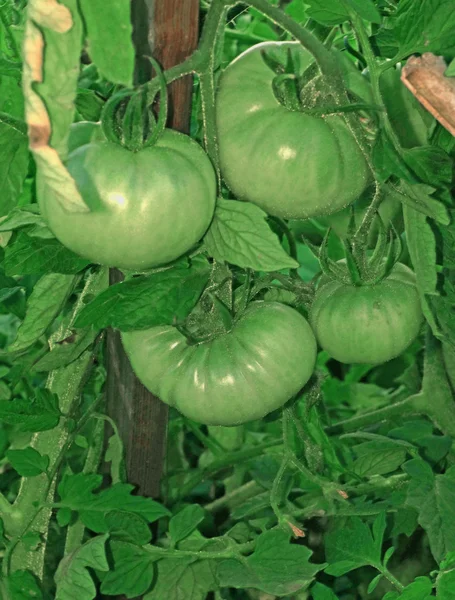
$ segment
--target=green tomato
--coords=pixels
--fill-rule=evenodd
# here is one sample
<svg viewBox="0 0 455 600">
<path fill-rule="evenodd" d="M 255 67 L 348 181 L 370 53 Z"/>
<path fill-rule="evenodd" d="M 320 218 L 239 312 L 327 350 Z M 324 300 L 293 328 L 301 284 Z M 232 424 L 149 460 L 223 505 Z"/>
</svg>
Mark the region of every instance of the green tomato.
<svg viewBox="0 0 455 600">
<path fill-rule="evenodd" d="M 314 369 L 316 357 L 316 342 L 310 326 L 303 316 L 290 307 L 274 302 L 253 302 L 228 332 L 196 345 L 189 345 L 187 339 L 177 329 L 167 326 L 156 327 L 148 330 L 122 333 L 123 343 L 136 375 L 150 391 L 194 421 L 210 425 L 232 426 L 258 419 L 281 407 L 307 383 Z"/>
<path fill-rule="evenodd" d="M 86 212 L 73 212 L 64 208 L 56 196 L 41 192 L 42 186 L 38 181 L 38 199 L 42 213 L 54 235 L 70 250 L 96 263 L 131 270 L 142 270 L 169 263 L 185 253 L 203 236 L 212 219 L 216 200 L 216 178 L 210 160 L 197 143 L 189 137 L 167 129 L 154 146 L 133 152 L 110 142 L 92 142 L 77 149 L 69 155 L 66 165 L 90 211 Z"/>
<path fill-rule="evenodd" d="M 357 199 L 365 188 L 369 180 L 369 167 L 355 139 L 340 116 L 321 117 L 287 109 L 276 99 L 272 86 L 275 74 L 262 58 L 261 51 L 271 52 L 285 62 L 288 47 L 299 53 L 302 73 L 313 60 L 307 52 L 294 42 L 267 42 L 256 45 L 241 55 L 230 64 L 222 75 L 217 96 L 217 122 L 221 170 L 227 184 L 238 198 L 253 202 L 272 215 L 285 218 L 302 219 L 337 212 Z"/>
<path fill-rule="evenodd" d="M 340 362 L 348 364 L 362 363 L 369 364 L 378 364 L 386 362 L 400 355 L 418 336 L 422 322 L 422 312 L 414 274 L 410 269 L 401 263 L 397 263 L 389 276 L 377 284 L 357 286 L 344 284 L 333 280 L 328 282 L 324 277 L 317 291 L 310 313 L 310 322 L 319 344 L 332 357 Z"/>
</svg>

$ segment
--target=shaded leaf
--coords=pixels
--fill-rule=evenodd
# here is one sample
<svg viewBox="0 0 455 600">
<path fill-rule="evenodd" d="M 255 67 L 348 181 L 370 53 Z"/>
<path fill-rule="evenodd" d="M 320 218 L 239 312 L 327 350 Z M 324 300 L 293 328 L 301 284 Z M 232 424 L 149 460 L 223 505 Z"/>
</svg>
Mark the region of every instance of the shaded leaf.
<svg viewBox="0 0 455 600">
<path fill-rule="evenodd" d="M 49 456 L 43 456 L 36 450 L 30 447 L 27 448 L 18 450 L 7 450 L 6 457 L 12 466 L 21 476 L 25 477 L 36 476 L 46 471 L 49 465 Z"/>
<path fill-rule="evenodd" d="M 242 562 L 234 559 L 225 560 L 218 566 L 217 575 L 221 586 L 240 588 L 252 587 L 270 594 L 279 595 L 291 594 L 308 587 L 316 574 L 325 565 L 316 565 L 309 562 L 312 553 L 307 547 L 289 543 L 289 535 L 283 531 L 276 530 L 263 533 L 258 538 L 254 553 Z"/>
<path fill-rule="evenodd" d="M 5 272 L 9 275 L 24 275 L 48 273 L 53 273 L 72 274 L 77 273 L 90 264 L 87 260 L 80 257 L 63 246 L 58 240 L 44 238 L 32 237 L 21 231 L 14 240 L 7 247 L 5 251 L 5 262 L 4 260 Z"/>
<path fill-rule="evenodd" d="M 56 590 L 56 600 L 93 600 L 97 594 L 94 582 L 88 568 L 104 572 L 109 571 L 109 566 L 106 558 L 105 543 L 108 537 L 107 534 L 93 538 L 73 552 L 62 559 L 55 574 Z"/>
<path fill-rule="evenodd" d="M 185 259 L 174 267 L 148 276 L 140 276 L 112 286 L 98 296 L 82 310 L 75 322 L 76 327 L 82 327 L 92 325 L 100 329 L 109 326 L 116 327 L 124 331 L 147 328 L 159 325 L 171 325 L 176 321 L 180 322 L 187 316 L 198 300 L 210 276 L 210 269 L 209 264 L 205 259 L 199 258 L 193 260 L 190 267 Z"/>
</svg>

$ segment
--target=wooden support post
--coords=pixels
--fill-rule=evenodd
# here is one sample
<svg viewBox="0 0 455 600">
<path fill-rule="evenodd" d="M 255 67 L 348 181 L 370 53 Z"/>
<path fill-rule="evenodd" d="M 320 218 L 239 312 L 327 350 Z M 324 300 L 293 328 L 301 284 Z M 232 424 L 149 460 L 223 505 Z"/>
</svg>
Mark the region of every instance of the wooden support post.
<svg viewBox="0 0 455 600">
<path fill-rule="evenodd" d="M 138 487 L 138 493 L 148 497 L 158 497 L 160 493 L 160 481 L 164 467 L 168 411 L 166 405 L 147 391 L 136 378 L 124 353 L 118 332 L 109 331 L 107 342 L 107 407 L 109 415 L 117 422 L 125 447 L 127 475 L 130 482 Z M 134 32 L 134 41 L 137 52 L 136 80 L 144 83 L 150 76 L 150 62 L 144 57 L 152 53 L 165 69 L 181 62 L 190 55 L 197 45 L 198 34 L 199 0 L 132 0 L 132 17 Z M 169 127 L 187 132 L 189 128 L 191 105 L 192 81 L 190 76 L 174 83 L 169 89 Z M 112 269 L 110 275 L 111 284 L 121 281 L 123 276 L 118 270 Z"/>
</svg>

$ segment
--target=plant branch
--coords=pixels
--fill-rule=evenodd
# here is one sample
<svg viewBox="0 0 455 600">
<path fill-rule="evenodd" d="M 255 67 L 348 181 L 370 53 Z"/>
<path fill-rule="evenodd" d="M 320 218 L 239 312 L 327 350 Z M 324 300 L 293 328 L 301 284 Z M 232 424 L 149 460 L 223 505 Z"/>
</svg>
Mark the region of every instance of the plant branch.
<svg viewBox="0 0 455 600">
<path fill-rule="evenodd" d="M 223 457 L 216 460 L 205 468 L 201 469 L 184 484 L 182 485 L 174 502 L 176 502 L 190 493 L 194 488 L 207 479 L 215 475 L 222 470 L 247 461 L 263 454 L 267 450 L 282 444 L 281 439 L 274 439 L 250 448 L 230 453 Z"/>
</svg>

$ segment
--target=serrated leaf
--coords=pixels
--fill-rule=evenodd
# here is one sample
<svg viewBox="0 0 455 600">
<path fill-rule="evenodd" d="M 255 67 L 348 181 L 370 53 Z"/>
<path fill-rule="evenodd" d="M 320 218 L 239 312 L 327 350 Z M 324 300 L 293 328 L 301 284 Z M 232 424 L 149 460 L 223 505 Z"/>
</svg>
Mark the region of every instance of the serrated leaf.
<svg viewBox="0 0 455 600">
<path fill-rule="evenodd" d="M 372 448 L 371 451 L 363 453 L 354 463 L 352 467 L 353 472 L 361 477 L 370 477 L 374 475 L 383 475 L 391 473 L 397 469 L 405 462 L 407 453 L 404 449 L 397 447 L 389 447 L 385 448 Z"/>
<path fill-rule="evenodd" d="M 102 593 L 110 595 L 124 595 L 128 598 L 135 598 L 145 593 L 149 588 L 155 576 L 155 568 L 154 563 L 162 557 L 164 553 L 154 553 L 151 546 L 149 551 L 149 549 L 142 548 L 134 544 L 123 542 L 113 541 L 110 545 L 114 560 L 114 570 L 109 572 L 103 580 L 101 587 Z"/>
<path fill-rule="evenodd" d="M 316 574 L 325 566 L 309 563 L 312 552 L 306 547 L 289 543 L 289 535 L 283 531 L 276 530 L 263 533 L 258 537 L 254 553 L 241 562 L 233 559 L 224 560 L 218 567 L 217 574 L 221 586 L 239 588 L 252 587 L 273 595 L 290 595 L 308 587 Z"/>
<path fill-rule="evenodd" d="M 182 321 L 194 307 L 207 283 L 210 275 L 209 263 L 204 259 L 194 259 L 190 267 L 185 260 L 170 269 L 147 276 L 140 276 L 112 286 L 98 296 L 82 310 L 75 322 L 75 327 L 83 327 L 92 325 L 100 329 L 109 326 L 118 328 L 124 331 L 143 329 L 160 325 L 168 325 L 173 324 L 175 320 Z"/>
<path fill-rule="evenodd" d="M 215 579 L 213 561 L 205 560 L 197 560 L 191 558 L 167 559 L 160 560 L 157 564 L 157 574 L 156 583 L 151 591 L 145 595 L 143 600 L 162 600 L 164 597 L 167 600 L 206 600 L 208 592 L 219 589 Z"/>
<path fill-rule="evenodd" d="M 389 22 L 399 46 L 398 55 L 405 56 L 416 53 L 432 52 L 441 55 L 453 55 L 455 51 L 455 43 L 453 37 L 453 32 L 455 25 L 455 15 L 453 9 L 453 4 L 451 0 L 422 0 L 417 3 L 413 0 L 401 0 L 394 16 Z"/>
<path fill-rule="evenodd" d="M 16 275 L 24 275 L 48 273 L 75 274 L 79 272 L 85 268 L 90 263 L 72 252 L 55 239 L 51 239 L 35 237 L 31 237 L 24 232 L 20 232 L 14 241 L 8 245 L 5 251 L 5 259 L 4 264 L 6 273 L 11 276 Z"/>
<path fill-rule="evenodd" d="M 204 239 L 207 250 L 212 257 L 220 261 L 225 261 L 244 268 L 250 268 L 260 271 L 272 271 L 299 267 L 298 263 L 285 252 L 276 236 L 265 221 L 266 213 L 251 203 L 219 199 L 211 226 Z"/>
<path fill-rule="evenodd" d="M 205 515 L 204 509 L 199 504 L 193 504 L 186 507 L 174 516 L 171 519 L 169 525 L 169 534 L 173 543 L 176 544 L 190 535 L 204 519 Z"/>
<path fill-rule="evenodd" d="M 325 570 L 325 572 L 332 575 L 339 576 L 352 570 L 367 565 L 376 566 L 381 564 L 381 552 L 367 524 L 357 517 L 354 517 L 349 519 L 340 527 L 328 533 L 326 537 L 326 559 L 329 565 Z"/>
<path fill-rule="evenodd" d="M 141 546 L 150 542 L 152 536 L 150 528 L 146 520 L 139 515 L 118 510 L 110 512 L 106 516 L 106 522 L 111 538 L 132 543 Z"/>
<path fill-rule="evenodd" d="M 36 391 L 35 399 L 18 399 L 0 402 L 0 421 L 13 425 L 17 425 L 21 431 L 37 432 L 49 430 L 54 428 L 59 422 L 61 414 L 59 409 L 57 396 L 46 389 Z"/>
<path fill-rule="evenodd" d="M 29 160 L 29 156 L 27 130 L 25 123 L 3 113 L 0 113 L 0 216 L 6 215 L 16 204 L 22 191 L 24 182 L 27 175 Z"/>
<path fill-rule="evenodd" d="M 132 29 L 130 15 L 130 0 L 110 0 L 109 11 L 106 12 L 105 0 L 79 0 L 87 31 L 89 55 L 103 77 L 114 83 L 126 86 L 132 86 L 135 60 L 135 52 L 132 42 Z"/>
<path fill-rule="evenodd" d="M 418 510 L 418 522 L 427 533 L 432 553 L 436 561 L 441 561 L 448 552 L 455 550 L 455 467 L 451 467 L 442 475 L 434 475 L 429 465 L 420 459 L 414 459 L 405 464 L 404 468 L 411 477 L 407 495 L 406 504 Z"/>
<path fill-rule="evenodd" d="M 36 476 L 46 471 L 49 465 L 49 456 L 43 456 L 36 450 L 30 447 L 19 450 L 7 450 L 6 457 L 12 466 L 21 476 L 26 477 Z"/>
<path fill-rule="evenodd" d="M 107 534 L 93 538 L 73 552 L 62 559 L 55 574 L 56 590 L 56 600 L 93 600 L 96 596 L 96 588 L 92 576 L 88 570 L 89 568 L 104 572 L 108 571 L 109 567 L 106 556 L 105 543 L 108 537 Z"/>
<path fill-rule="evenodd" d="M 61 498 L 59 505 L 78 512 L 82 521 L 88 528 L 97 533 L 107 532 L 109 528 L 106 521 L 106 515 L 114 510 L 120 510 L 140 515 L 150 523 L 169 515 L 169 511 L 161 504 L 151 499 L 133 495 L 134 486 L 127 484 L 119 483 L 97 493 L 93 492 L 101 485 L 102 477 L 97 475 L 88 475 L 80 473 L 75 475 L 66 475 L 57 488 Z"/>
<path fill-rule="evenodd" d="M 61 311 L 74 288 L 77 281 L 77 277 L 70 275 L 65 275 L 54 273 L 43 276 L 36 284 L 27 302 L 27 309 L 25 318 L 18 330 L 16 340 L 7 348 L 11 352 L 20 352 L 27 349 L 37 341 L 48 329 Z"/>
</svg>

